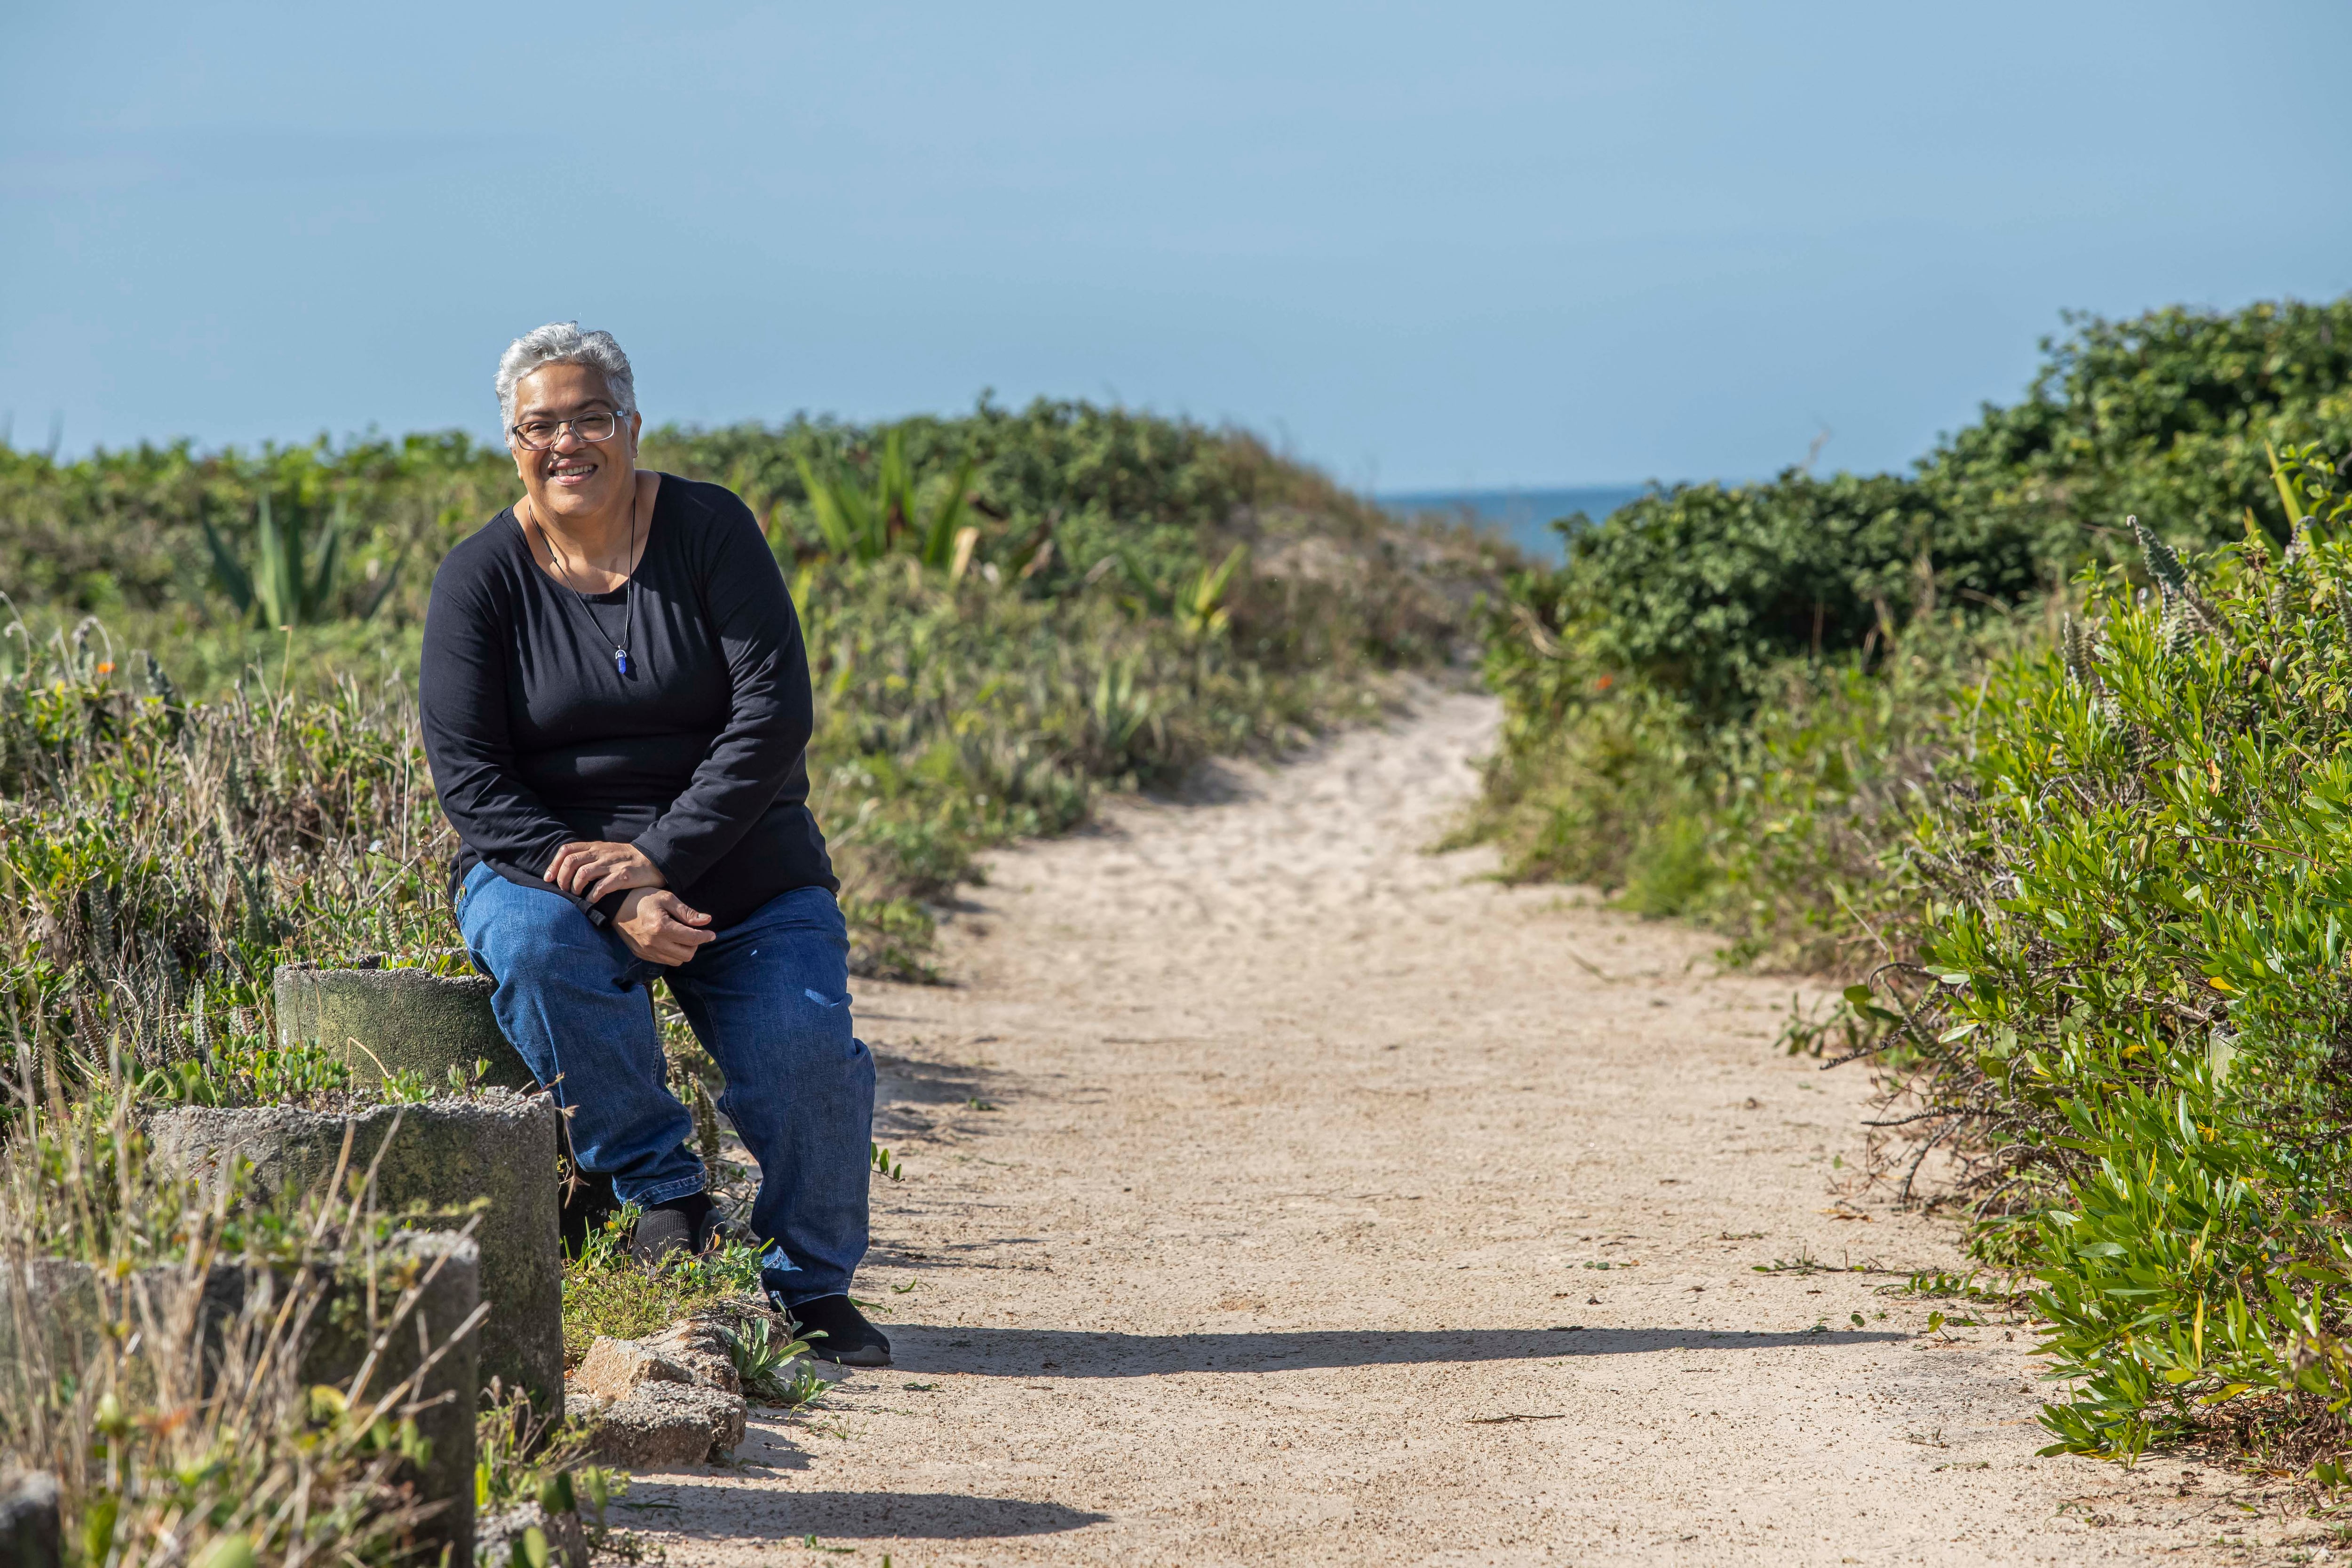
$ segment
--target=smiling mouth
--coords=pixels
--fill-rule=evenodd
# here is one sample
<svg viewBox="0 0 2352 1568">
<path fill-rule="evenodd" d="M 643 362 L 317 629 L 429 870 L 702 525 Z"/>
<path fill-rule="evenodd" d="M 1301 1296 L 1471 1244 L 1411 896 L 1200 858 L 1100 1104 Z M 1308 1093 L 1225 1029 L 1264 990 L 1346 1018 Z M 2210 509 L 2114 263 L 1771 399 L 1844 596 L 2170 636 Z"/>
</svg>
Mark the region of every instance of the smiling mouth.
<svg viewBox="0 0 2352 1568">
<path fill-rule="evenodd" d="M 597 465 L 592 461 L 576 458 L 564 458 L 552 463 L 547 471 L 549 479 L 557 484 L 575 485 L 583 482 L 596 471 Z"/>
</svg>

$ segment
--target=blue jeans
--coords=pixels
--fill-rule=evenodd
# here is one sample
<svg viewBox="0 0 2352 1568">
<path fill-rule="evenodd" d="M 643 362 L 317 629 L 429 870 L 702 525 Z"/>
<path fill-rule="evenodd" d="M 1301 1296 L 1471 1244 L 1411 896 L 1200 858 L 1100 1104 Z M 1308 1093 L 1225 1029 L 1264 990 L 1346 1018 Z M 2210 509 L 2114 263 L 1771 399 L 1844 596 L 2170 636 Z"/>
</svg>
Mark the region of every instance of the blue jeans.
<svg viewBox="0 0 2352 1568">
<path fill-rule="evenodd" d="M 751 1226 L 764 1245 L 763 1281 L 788 1305 L 845 1290 L 867 1245 L 874 1062 L 852 1031 L 845 923 L 833 894 L 816 886 L 785 892 L 714 938 L 684 964 L 667 968 L 636 958 L 619 937 L 552 892 L 513 885 L 484 865 L 466 877 L 458 907 L 459 928 L 475 963 L 495 980 L 494 1010 L 502 1031 L 566 1111 L 573 1155 L 585 1170 L 611 1176 L 620 1200 L 647 1206 L 703 1190 L 707 1173 L 693 1146 L 693 1116 L 669 1090 L 647 983 L 659 974 L 723 1074 L 726 1087 L 717 1104 L 736 1128 L 761 1173 Z"/>
</svg>

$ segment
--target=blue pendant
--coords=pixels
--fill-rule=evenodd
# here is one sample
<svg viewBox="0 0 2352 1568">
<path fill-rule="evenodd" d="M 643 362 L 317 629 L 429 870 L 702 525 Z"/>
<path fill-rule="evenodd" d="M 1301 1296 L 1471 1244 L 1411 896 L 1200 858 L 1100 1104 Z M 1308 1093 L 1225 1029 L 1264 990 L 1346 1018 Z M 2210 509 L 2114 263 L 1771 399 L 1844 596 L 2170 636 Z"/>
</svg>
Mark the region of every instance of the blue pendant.
<svg viewBox="0 0 2352 1568">
<path fill-rule="evenodd" d="M 626 677 L 629 672 L 628 655 L 625 649 L 616 648 L 615 655 L 616 669 L 621 676 Z"/>
</svg>

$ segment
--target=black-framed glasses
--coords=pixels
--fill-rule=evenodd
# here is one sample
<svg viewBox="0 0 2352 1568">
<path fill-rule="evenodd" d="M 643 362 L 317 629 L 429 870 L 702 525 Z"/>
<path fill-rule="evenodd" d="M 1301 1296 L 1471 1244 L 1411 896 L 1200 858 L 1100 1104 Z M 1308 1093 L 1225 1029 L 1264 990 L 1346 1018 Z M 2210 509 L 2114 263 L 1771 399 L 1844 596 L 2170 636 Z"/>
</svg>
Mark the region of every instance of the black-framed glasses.
<svg viewBox="0 0 2352 1568">
<path fill-rule="evenodd" d="M 510 435 L 519 445 L 530 450 L 547 450 L 557 444 L 567 426 L 582 443 L 598 444 L 610 440 L 618 430 L 622 415 L 610 411 L 583 414 L 568 419 L 531 419 L 511 426 Z"/>
</svg>

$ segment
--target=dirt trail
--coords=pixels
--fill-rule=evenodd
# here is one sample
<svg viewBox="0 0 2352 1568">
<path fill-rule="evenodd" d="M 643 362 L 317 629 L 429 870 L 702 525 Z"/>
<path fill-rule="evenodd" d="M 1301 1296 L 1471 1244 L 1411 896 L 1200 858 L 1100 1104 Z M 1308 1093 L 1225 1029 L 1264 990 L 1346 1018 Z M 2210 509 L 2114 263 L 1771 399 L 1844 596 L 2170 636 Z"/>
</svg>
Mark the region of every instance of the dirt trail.
<svg viewBox="0 0 2352 1568">
<path fill-rule="evenodd" d="M 950 988 L 864 985 L 858 1017 L 889 1074 L 878 1135 L 904 1158 L 905 1182 L 877 1184 L 877 1244 L 860 1291 L 887 1305 L 898 1365 L 845 1378 L 816 1417 L 757 1421 L 739 1467 L 638 1480 L 627 1519 L 687 1564 L 763 1562 L 813 1536 L 847 1563 L 2099 1563 L 2168 1555 L 2248 1522 L 2173 1465 L 2127 1474 L 2084 1460 L 2041 1460 L 2026 1333 L 1993 1324 L 1927 1339 L 1928 1303 L 1879 1293 L 1908 1269 L 1956 1264 L 1947 1228 L 1836 1191 L 1858 1154 L 1865 1081 L 1775 1051 L 1787 984 L 1713 973 L 1703 936 L 1603 911 L 1560 889 L 1497 887 L 1482 855 L 1422 853 L 1472 788 L 1496 713 L 1483 696 L 1423 693 L 1412 715 L 1279 769 L 1216 768 L 1186 802 L 1120 805 L 1088 834 L 1003 855 L 946 936 Z M 1755 1266 L 1805 1258 L 1897 1272 L 1756 1272 Z M 2257 1521 L 2232 1546 L 2280 1538 Z"/>
</svg>

